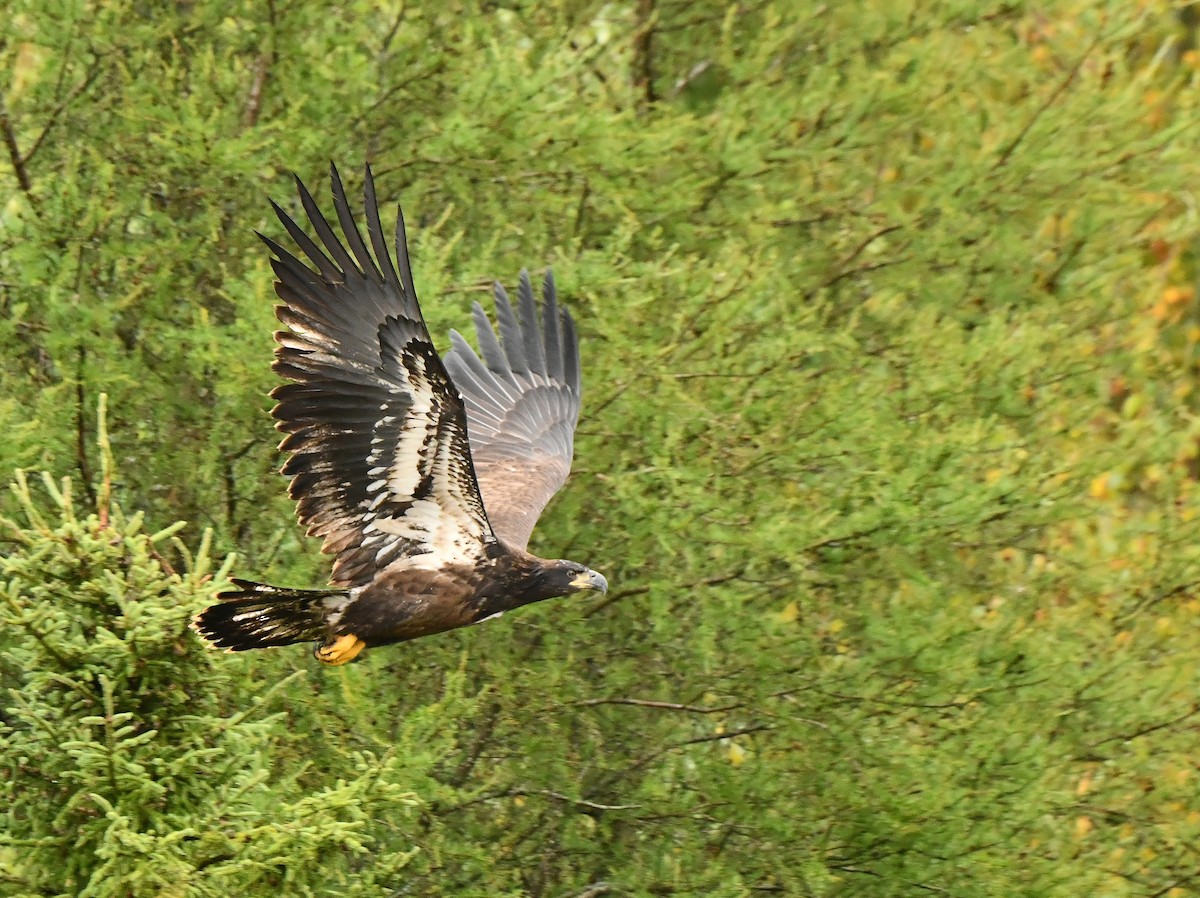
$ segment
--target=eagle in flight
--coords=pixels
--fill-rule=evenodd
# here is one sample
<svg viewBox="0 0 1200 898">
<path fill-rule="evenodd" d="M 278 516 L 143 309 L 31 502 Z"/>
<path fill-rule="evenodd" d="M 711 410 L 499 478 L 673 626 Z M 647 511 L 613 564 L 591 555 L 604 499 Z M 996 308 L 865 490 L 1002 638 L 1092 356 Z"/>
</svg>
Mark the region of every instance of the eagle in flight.
<svg viewBox="0 0 1200 898">
<path fill-rule="evenodd" d="M 538 515 L 568 476 L 581 397 L 578 339 L 572 317 L 557 302 L 553 278 L 546 273 L 540 315 L 527 272 L 521 273 L 515 310 L 499 283 L 494 289 L 499 339 L 479 303 L 473 308 L 480 355 L 455 331 L 444 359 L 435 350 L 417 302 L 400 211 L 395 234 L 396 265 L 388 252 L 369 166 L 363 185 L 367 243 L 356 223 L 336 168 L 331 167 L 332 197 L 343 243 L 298 177 L 298 197 L 320 246 L 275 203 L 272 208 L 311 266 L 260 234 L 273 253 L 280 330 L 273 369 L 290 382 L 274 388 L 276 428 L 287 434 L 279 448 L 290 455 L 283 467 L 300 521 L 334 558 L 330 588 L 315 590 L 280 587 L 238 579 L 195 619 L 194 628 L 214 645 L 235 651 L 315 641 L 315 657 L 331 666 L 350 662 L 365 648 L 400 642 L 480 622 L 526 604 L 583 591 L 607 591 L 606 578 L 577 562 L 536 558 L 525 549 Z"/>
</svg>

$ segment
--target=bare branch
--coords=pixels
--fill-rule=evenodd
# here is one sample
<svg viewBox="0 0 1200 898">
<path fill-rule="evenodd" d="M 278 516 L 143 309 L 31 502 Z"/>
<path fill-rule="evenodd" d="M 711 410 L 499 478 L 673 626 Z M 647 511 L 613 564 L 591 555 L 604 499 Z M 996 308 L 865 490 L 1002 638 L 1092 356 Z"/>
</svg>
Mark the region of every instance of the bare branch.
<svg viewBox="0 0 1200 898">
<path fill-rule="evenodd" d="M 243 120 L 246 127 L 252 127 L 256 125 L 261 111 L 263 92 L 267 81 L 272 55 L 268 52 L 263 52 L 256 61 L 253 80 L 250 88 Z"/>
<path fill-rule="evenodd" d="M 633 39 L 634 57 L 634 83 L 641 91 L 644 103 L 649 106 L 656 101 L 657 97 L 654 85 L 653 56 L 653 40 L 657 17 L 655 7 L 655 0 L 639 0 L 637 8 L 637 29 Z"/>
<path fill-rule="evenodd" d="M 85 412 L 86 390 L 85 382 L 86 348 L 82 342 L 77 346 L 76 397 L 76 446 L 77 464 L 90 507 L 97 507 L 97 495 L 87 451 L 87 429 Z"/>
<path fill-rule="evenodd" d="M 9 114 L 2 98 L 0 98 L 0 128 L 10 161 L 21 189 L 27 196 L 31 204 L 37 204 L 32 191 L 32 185 L 26 169 L 25 162 L 18 145 Z"/>
<path fill-rule="evenodd" d="M 607 805 L 580 798 L 575 798 L 550 790 L 518 791 L 509 793 L 516 796 L 525 795 L 540 795 L 558 800 L 566 803 L 584 807 L 595 810 L 627 810 L 638 809 L 643 806 L 637 804 L 619 805 Z"/>
<path fill-rule="evenodd" d="M 27 165 L 32 161 L 48 136 L 72 102 L 89 89 L 99 75 L 101 68 L 101 61 L 98 57 L 90 67 L 84 79 L 74 86 L 65 98 L 60 101 L 51 112 L 38 136 L 22 158 L 22 164 Z"/>
<path fill-rule="evenodd" d="M 1063 94 L 1076 78 L 1085 62 L 1100 43 L 1101 37 L 1097 36 L 1079 57 L 1061 81 L 1036 110 L 1016 135 L 1003 149 L 998 155 L 991 168 L 993 172 L 1004 166 L 1038 121 Z M 959 188 L 956 195 L 963 189 Z"/>
<path fill-rule="evenodd" d="M 571 703 L 577 706 L 622 705 L 688 712 L 692 713 L 707 714 L 719 713 L 733 710 L 742 707 L 741 703 L 712 708 L 661 701 L 626 698 L 597 698 Z"/>
<path fill-rule="evenodd" d="M 739 736 L 752 734 L 775 729 L 774 725 L 755 725 L 731 731 L 691 738 L 667 747 L 656 754 L 662 754 L 669 750 L 695 744 L 699 744 L 733 738 Z"/>
<path fill-rule="evenodd" d="M 270 32 L 267 47 L 262 50 L 255 64 L 254 75 L 247 101 L 243 119 L 245 127 L 252 127 L 257 124 L 261 110 L 263 95 L 271 67 L 275 60 L 274 43 L 274 35 L 276 20 L 276 14 L 274 0 L 268 0 L 268 23 Z"/>
<path fill-rule="evenodd" d="M 650 586 L 639 586 L 621 590 L 615 590 L 599 600 L 585 611 L 582 616 L 586 619 L 596 614 L 613 603 L 621 599 L 636 595 L 646 594 L 650 591 Z"/>
<path fill-rule="evenodd" d="M 575 893 L 571 898 L 591 898 L 612 892 L 614 888 L 611 884 L 603 881 L 597 881 L 587 886 L 583 891 Z"/>
</svg>

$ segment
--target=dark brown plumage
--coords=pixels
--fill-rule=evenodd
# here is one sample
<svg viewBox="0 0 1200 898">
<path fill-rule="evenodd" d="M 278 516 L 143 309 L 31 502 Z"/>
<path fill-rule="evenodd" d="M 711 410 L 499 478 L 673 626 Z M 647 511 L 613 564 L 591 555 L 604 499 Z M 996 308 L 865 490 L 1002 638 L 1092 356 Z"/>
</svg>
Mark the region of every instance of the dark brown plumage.
<svg viewBox="0 0 1200 898">
<path fill-rule="evenodd" d="M 332 194 L 343 243 L 298 178 L 299 197 L 320 246 L 277 205 L 275 213 L 313 268 L 264 236 L 275 257 L 277 316 L 287 329 L 278 332 L 274 370 L 292 382 L 274 389 L 276 427 L 287 434 L 279 448 L 291 454 L 283 468 L 299 519 L 335 558 L 330 589 L 298 590 L 239 580 L 195 620 L 196 631 L 216 645 L 233 651 L 316 640 L 318 659 L 335 665 L 351 660 L 365 647 L 389 644 L 465 626 L 523 605 L 583 590 L 606 590 L 604 577 L 575 562 L 541 560 L 525 550 L 539 513 L 568 476 L 581 393 L 577 334 L 569 314 L 558 307 L 553 279 L 547 273 L 540 316 L 529 277 L 522 271 L 516 311 L 498 284 L 495 297 L 500 339 L 477 303 L 474 318 L 482 360 L 456 331 L 445 360 L 438 358 L 417 305 L 401 214 L 395 235 L 396 267 L 387 251 L 369 168 L 363 190 L 369 247 L 358 230 L 337 171 L 331 170 Z"/>
</svg>

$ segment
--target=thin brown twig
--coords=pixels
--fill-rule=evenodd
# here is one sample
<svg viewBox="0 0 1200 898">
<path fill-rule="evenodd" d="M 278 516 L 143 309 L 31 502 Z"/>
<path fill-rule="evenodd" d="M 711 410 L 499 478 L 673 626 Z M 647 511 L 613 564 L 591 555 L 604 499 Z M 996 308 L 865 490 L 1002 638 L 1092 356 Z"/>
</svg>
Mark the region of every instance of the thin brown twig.
<svg viewBox="0 0 1200 898">
<path fill-rule="evenodd" d="M 635 73 L 634 78 L 635 86 L 641 89 L 643 101 L 646 105 L 653 105 L 657 99 L 654 83 L 653 40 L 658 17 L 655 8 L 655 0 L 639 0 L 637 7 L 637 27 L 633 40 Z"/>
<path fill-rule="evenodd" d="M 244 117 L 244 123 L 246 127 L 252 127 L 257 124 L 261 110 L 263 94 L 269 72 L 272 54 L 265 51 L 259 55 L 255 65 L 254 77 L 249 92 Z"/>
<path fill-rule="evenodd" d="M 589 618 L 620 599 L 648 593 L 651 588 L 647 585 L 642 585 L 610 593 L 583 612 L 583 618 Z M 693 588 L 717 586 L 741 577 L 745 571 L 743 567 L 735 571 L 706 578 L 689 585 Z"/>
<path fill-rule="evenodd" d="M 263 96 L 271 67 L 275 60 L 274 41 L 273 37 L 276 23 L 276 16 L 274 0 L 268 0 L 268 24 L 271 35 L 267 48 L 263 49 L 255 63 L 254 75 L 249 92 L 243 121 L 246 127 L 254 127 L 257 123 L 261 112 Z"/>
<path fill-rule="evenodd" d="M 524 791 L 520 790 L 509 793 L 515 796 L 527 795 L 539 795 L 549 797 L 563 802 L 596 810 L 631 810 L 643 807 L 637 804 L 617 805 L 607 805 L 580 798 L 574 798 L 551 790 L 539 789 L 540 790 Z"/>
<path fill-rule="evenodd" d="M 573 227 L 573 236 L 578 238 L 582 229 L 585 218 L 587 205 L 590 195 L 590 180 L 584 175 L 582 188 L 577 206 Z"/>
<path fill-rule="evenodd" d="M 101 60 L 96 58 L 83 80 L 74 86 L 65 98 L 60 101 L 51 112 L 38 136 L 22 159 L 22 163 L 27 166 L 33 159 L 50 133 L 70 104 L 87 90 L 94 83 L 100 72 L 101 66 Z"/>
<path fill-rule="evenodd" d="M 660 747 L 642 755 L 618 769 L 613 770 L 595 786 L 595 790 L 611 787 L 634 772 L 642 769 L 664 755 L 687 746 L 734 738 L 740 736 L 774 730 L 776 725 L 766 724 L 757 724 L 730 731 L 695 737 Z"/>
<path fill-rule="evenodd" d="M 31 204 L 36 205 L 31 182 L 25 165 L 25 161 L 19 148 L 10 117 L 2 98 L 0 98 L 0 130 L 9 155 L 10 161 L 21 189 L 27 196 Z"/>
<path fill-rule="evenodd" d="M 1038 121 L 1061 96 L 1076 78 L 1084 63 L 1100 43 L 1101 37 L 1097 36 L 1079 57 L 1063 79 L 1039 106 L 1013 139 L 1004 147 L 989 170 L 993 172 L 1004 166 Z"/>
<path fill-rule="evenodd" d="M 582 616 L 586 619 L 591 617 L 618 600 L 635 595 L 641 595 L 649 592 L 650 586 L 640 586 L 622 590 L 618 590 L 610 593 L 583 612 Z"/>
<path fill-rule="evenodd" d="M 764 725 L 749 726 L 726 732 L 696 737 L 676 743 L 665 750 L 669 750 L 695 744 L 699 744 L 767 731 L 775 729 L 774 725 Z"/>
<path fill-rule="evenodd" d="M 813 290 L 810 294 L 822 289 L 826 289 L 838 281 L 852 274 L 873 270 L 891 262 L 851 268 L 847 267 L 858 258 L 874 241 L 903 228 L 902 224 L 893 224 L 881 228 L 873 232 L 864 238 L 844 257 L 835 266 L 835 272 Z"/>
<path fill-rule="evenodd" d="M 77 463 L 90 508 L 97 506 L 97 494 L 87 450 L 87 435 L 85 401 L 86 397 L 85 372 L 86 360 L 86 346 L 81 342 L 77 348 L 76 401 L 76 447 Z"/>
<path fill-rule="evenodd" d="M 1194 704 L 1187 712 L 1171 718 L 1167 720 L 1145 725 L 1130 733 L 1119 734 L 1096 741 L 1088 747 L 1093 750 L 1110 742 L 1130 742 L 1141 737 L 1160 730 L 1167 729 L 1192 718 L 1200 714 L 1200 706 Z"/>
<path fill-rule="evenodd" d="M 586 707 L 604 705 L 621 705 L 679 711 L 703 714 L 719 713 L 734 710 L 742 707 L 741 703 L 716 707 L 703 707 L 692 705 L 662 701 L 625 698 L 596 698 L 571 703 L 579 707 Z"/>
</svg>

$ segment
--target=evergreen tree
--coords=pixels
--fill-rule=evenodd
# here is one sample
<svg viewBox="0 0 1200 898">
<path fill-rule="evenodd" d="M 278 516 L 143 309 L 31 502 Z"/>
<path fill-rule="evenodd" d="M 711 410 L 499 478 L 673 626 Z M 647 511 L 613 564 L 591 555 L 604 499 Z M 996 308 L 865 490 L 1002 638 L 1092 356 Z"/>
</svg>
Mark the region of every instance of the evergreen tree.
<svg viewBox="0 0 1200 898">
<path fill-rule="evenodd" d="M 421 757 L 354 751 L 351 776 L 310 790 L 297 782 L 303 770 L 278 770 L 277 753 L 288 740 L 286 714 L 270 711 L 273 694 L 296 688 L 301 670 L 251 694 L 229 695 L 233 683 L 221 656 L 205 648 L 187 629 L 191 616 L 225 574 L 232 558 L 213 571 L 207 532 L 192 552 L 177 537 L 181 524 L 148 534 L 140 514 L 127 515 L 109 497 L 110 456 L 105 453 L 98 507 L 77 510 L 69 480 L 34 479 L 18 471 L 12 486 L 22 519 L 2 521 L 11 549 L 3 560 L 4 601 L 0 609 L 0 661 L 5 693 L 0 729 L 4 826 L 0 838 L 0 890 L 10 895 L 77 895 L 86 898 L 250 894 L 257 888 L 297 895 L 319 895 L 340 881 L 345 895 L 374 894 L 373 880 L 392 880 L 418 851 L 408 840 L 420 800 L 411 788 L 429 776 Z"/>
</svg>

